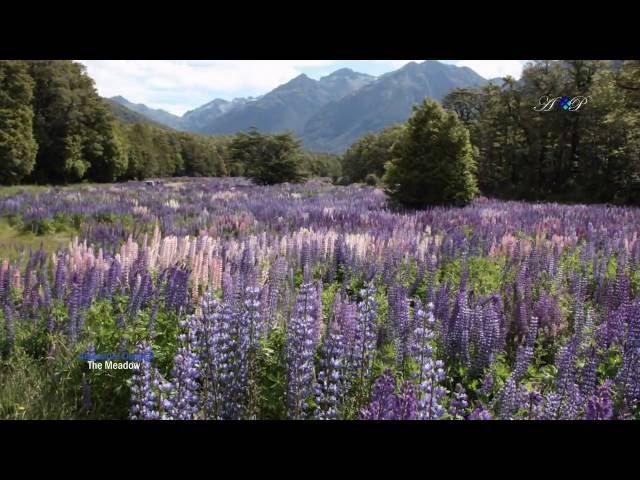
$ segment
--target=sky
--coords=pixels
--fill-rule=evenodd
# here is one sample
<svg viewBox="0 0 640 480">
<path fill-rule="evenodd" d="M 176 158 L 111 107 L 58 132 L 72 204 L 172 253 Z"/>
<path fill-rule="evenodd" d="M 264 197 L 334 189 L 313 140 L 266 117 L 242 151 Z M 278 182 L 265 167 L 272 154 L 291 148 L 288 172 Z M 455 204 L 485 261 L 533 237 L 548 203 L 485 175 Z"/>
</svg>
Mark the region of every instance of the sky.
<svg viewBox="0 0 640 480">
<path fill-rule="evenodd" d="M 400 68 L 412 60 L 78 60 L 87 67 L 88 74 L 94 79 L 99 93 L 106 98 L 121 95 L 134 103 L 143 103 L 152 108 L 160 108 L 177 115 L 181 115 L 216 98 L 230 100 L 237 97 L 259 96 L 303 73 L 316 80 L 341 68 L 350 68 L 356 71 L 377 76 Z M 470 67 L 485 78 L 491 78 L 509 75 L 519 78 L 525 61 L 517 60 L 440 60 L 446 63 Z"/>
</svg>

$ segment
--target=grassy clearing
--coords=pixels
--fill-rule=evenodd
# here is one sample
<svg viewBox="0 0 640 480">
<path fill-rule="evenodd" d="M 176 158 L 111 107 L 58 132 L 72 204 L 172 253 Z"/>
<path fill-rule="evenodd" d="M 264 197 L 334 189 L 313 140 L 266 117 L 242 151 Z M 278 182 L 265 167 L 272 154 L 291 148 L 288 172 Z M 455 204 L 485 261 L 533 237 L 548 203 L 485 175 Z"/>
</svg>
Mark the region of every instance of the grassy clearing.
<svg viewBox="0 0 640 480">
<path fill-rule="evenodd" d="M 46 186 L 34 185 L 20 185 L 18 186 L 0 186 L 0 197 L 7 196 L 15 195 L 23 193 L 41 193 L 47 191 L 50 187 Z"/>
<path fill-rule="evenodd" d="M 71 239 L 74 233 L 69 231 L 62 231 L 40 236 L 32 233 L 23 232 L 11 225 L 4 219 L 0 219 L 0 258 L 13 260 L 19 258 L 22 252 L 30 249 L 37 250 L 42 246 L 47 253 L 52 253 L 66 246 Z"/>
</svg>

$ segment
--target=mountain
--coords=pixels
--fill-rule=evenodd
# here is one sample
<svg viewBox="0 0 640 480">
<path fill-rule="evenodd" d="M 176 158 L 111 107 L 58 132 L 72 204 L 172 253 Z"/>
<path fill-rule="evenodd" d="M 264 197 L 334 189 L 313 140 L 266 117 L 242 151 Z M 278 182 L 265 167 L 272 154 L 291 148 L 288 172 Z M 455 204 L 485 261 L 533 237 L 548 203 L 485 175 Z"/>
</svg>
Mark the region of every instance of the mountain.
<svg viewBox="0 0 640 480">
<path fill-rule="evenodd" d="M 324 77 L 320 78 L 318 82 L 319 86 L 329 94 L 334 100 L 338 100 L 368 84 L 372 83 L 376 79 L 373 76 L 353 71 L 352 69 L 346 68 L 342 68 Z"/>
<path fill-rule="evenodd" d="M 125 98 L 121 96 L 116 96 L 109 99 L 115 102 L 156 122 L 178 130 L 184 130 L 182 127 L 182 121 L 181 117 L 172 114 L 164 110 L 150 108 L 143 104 L 135 104 L 129 101 Z"/>
<path fill-rule="evenodd" d="M 290 130 L 302 140 L 305 148 L 315 151 L 333 153 L 343 152 L 356 140 L 366 133 L 379 131 L 391 125 L 403 122 L 410 116 L 412 107 L 428 96 L 440 101 L 451 89 L 480 86 L 490 82 L 501 85 L 501 79 L 486 80 L 468 67 L 460 67 L 433 61 L 419 63 L 412 62 L 399 69 L 376 78 L 344 67 L 316 81 L 302 74 L 262 96 L 255 98 L 238 98 L 231 101 L 216 99 L 179 117 L 162 110 L 156 110 L 141 104 L 134 104 L 121 97 L 112 97 L 113 101 L 154 121 L 176 129 L 207 134 L 231 134 L 254 127 L 263 132 L 276 132 Z"/>
<path fill-rule="evenodd" d="M 322 107 L 330 102 L 338 100 L 373 81 L 374 77 L 347 69 L 342 69 L 318 80 L 314 80 L 303 74 L 278 87 L 262 97 L 216 118 L 203 129 L 202 133 L 232 133 L 254 127 L 263 132 L 274 132 L 286 130 L 290 130 L 297 134 L 301 133 L 308 119 Z"/>
<path fill-rule="evenodd" d="M 469 68 L 445 64 L 435 61 L 427 61 L 419 64 L 412 62 L 397 70 L 386 74 L 339 100 L 327 104 L 308 120 L 301 134 L 305 147 L 309 149 L 338 153 L 344 151 L 356 140 L 368 132 L 377 132 L 388 126 L 407 120 L 411 113 L 412 107 L 428 96 L 440 101 L 451 89 L 483 85 L 488 81 Z"/>
<path fill-rule="evenodd" d="M 247 104 L 256 100 L 253 96 L 246 98 L 236 98 L 231 101 L 220 99 L 216 99 L 195 109 L 185 113 L 182 118 L 182 124 L 185 130 L 196 132 L 203 132 L 208 129 L 208 126 L 212 124 L 214 120 L 232 111 L 240 108 Z"/>
<path fill-rule="evenodd" d="M 125 106 L 109 98 L 103 98 L 116 118 L 121 122 L 127 124 L 135 124 L 144 123 L 152 125 L 156 127 L 165 129 L 168 128 L 166 125 L 155 122 L 142 114 L 132 110 Z"/>
</svg>

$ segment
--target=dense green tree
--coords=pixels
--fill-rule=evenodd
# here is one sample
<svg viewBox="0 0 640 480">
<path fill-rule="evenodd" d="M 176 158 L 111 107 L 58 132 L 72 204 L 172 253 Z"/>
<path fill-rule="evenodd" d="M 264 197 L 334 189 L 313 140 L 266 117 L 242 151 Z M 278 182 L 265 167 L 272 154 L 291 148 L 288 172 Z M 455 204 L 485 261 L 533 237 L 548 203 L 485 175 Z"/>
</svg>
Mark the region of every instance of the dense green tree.
<svg viewBox="0 0 640 480">
<path fill-rule="evenodd" d="M 638 156 L 638 143 L 640 75 L 638 62 L 623 62 L 621 69 L 608 61 L 573 60 L 569 61 L 536 61 L 527 65 L 519 82 L 507 77 L 500 86 L 487 85 L 469 102 L 469 91 L 452 91 L 442 102 L 465 121 L 470 131 L 472 143 L 477 149 L 479 187 L 484 194 L 505 198 L 589 202 L 638 203 L 640 199 L 638 193 L 640 172 Z M 566 95 L 571 98 L 582 97 L 588 100 L 579 110 L 567 111 L 561 109 L 557 100 L 550 111 L 537 111 L 533 108 Z M 461 108 L 461 99 L 474 106 L 468 110 Z"/>
<path fill-rule="evenodd" d="M 79 181 L 89 174 L 94 180 L 105 181 L 113 181 L 126 170 L 126 158 L 125 151 L 119 144 L 114 120 L 104 101 L 97 93 L 92 79 L 86 74 L 85 67 L 75 61 L 29 61 L 31 75 L 35 81 L 34 100 L 34 133 L 39 147 L 33 179 L 43 182 L 70 182 Z"/>
<path fill-rule="evenodd" d="M 395 153 L 397 156 L 388 164 L 384 178 L 387 192 L 392 198 L 404 204 L 418 207 L 428 205 L 463 205 L 468 203 L 475 197 L 477 190 L 473 152 L 468 131 L 454 113 L 445 111 L 436 101 L 426 98 L 420 106 L 415 107 L 412 115 L 407 124 L 407 130 Z"/>
<path fill-rule="evenodd" d="M 224 149 L 215 142 L 212 137 L 197 136 L 192 134 L 183 134 L 180 139 L 181 151 L 180 157 L 183 159 L 185 172 L 192 176 L 225 176 L 227 173 L 224 157 Z"/>
<path fill-rule="evenodd" d="M 334 154 L 315 152 L 303 152 L 303 170 L 308 176 L 329 177 L 332 179 L 336 180 L 341 176 L 342 168 L 339 156 Z"/>
<path fill-rule="evenodd" d="M 0 183 L 11 184 L 19 183 L 24 177 L 30 174 L 35 164 L 37 145 L 33 135 L 33 110 L 31 105 L 33 96 L 33 82 L 29 74 L 26 63 L 21 61 L 0 61 Z"/>
<path fill-rule="evenodd" d="M 295 139 L 291 133 L 271 134 L 262 134 L 253 128 L 246 132 L 241 132 L 236 135 L 229 146 L 231 162 L 243 165 L 244 174 L 259 184 L 272 184 L 286 182 L 298 182 L 305 176 L 302 170 L 302 154 L 299 141 Z"/>
<path fill-rule="evenodd" d="M 452 90 L 444 99 L 442 103 L 444 108 L 455 111 L 462 122 L 467 126 L 476 121 L 480 115 L 482 102 L 482 95 L 481 90 L 469 88 L 461 88 Z"/>
<path fill-rule="evenodd" d="M 386 163 L 393 159 L 393 148 L 402 137 L 404 129 L 404 125 L 395 125 L 385 129 L 380 132 L 367 134 L 351 146 L 345 153 L 342 158 L 342 171 L 346 181 L 350 183 L 357 182 L 364 182 L 367 176 L 372 174 L 379 178 L 383 176 Z"/>
<path fill-rule="evenodd" d="M 174 176 L 224 176 L 228 174 L 227 163 L 227 139 L 223 137 L 210 137 L 157 127 L 149 123 L 137 123 L 119 126 L 126 143 L 128 162 L 128 167 L 123 177 L 129 179 L 140 179 L 153 177 Z"/>
</svg>

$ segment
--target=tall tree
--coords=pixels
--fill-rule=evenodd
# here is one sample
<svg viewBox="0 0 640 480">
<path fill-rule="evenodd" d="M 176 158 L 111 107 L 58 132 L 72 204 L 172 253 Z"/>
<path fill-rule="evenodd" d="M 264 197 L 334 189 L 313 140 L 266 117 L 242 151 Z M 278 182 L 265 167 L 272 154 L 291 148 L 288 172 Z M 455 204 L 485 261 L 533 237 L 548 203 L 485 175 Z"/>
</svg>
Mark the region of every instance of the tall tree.
<svg viewBox="0 0 640 480">
<path fill-rule="evenodd" d="M 404 125 L 395 125 L 385 129 L 380 132 L 367 134 L 351 146 L 345 153 L 342 158 L 342 170 L 346 181 L 351 183 L 356 182 L 363 182 L 368 175 L 372 174 L 380 178 L 384 175 L 385 164 L 393 159 L 393 147 L 401 140 L 404 130 Z"/>
<path fill-rule="evenodd" d="M 33 96 L 33 82 L 28 72 L 27 65 L 21 61 L 0 61 L 0 183 L 11 184 L 17 184 L 34 169 L 37 150 L 37 144 L 33 135 L 33 110 L 31 104 Z"/>
<path fill-rule="evenodd" d="M 384 179 L 388 194 L 397 201 L 416 207 L 435 204 L 456 205 L 465 205 L 473 199 L 477 192 L 475 173 L 476 167 L 473 157 L 473 151 L 469 138 L 469 132 L 454 113 L 446 111 L 434 100 L 426 98 L 420 106 L 414 108 L 413 114 L 408 121 L 406 136 L 399 146 L 396 158 L 387 164 L 387 169 Z"/>
<path fill-rule="evenodd" d="M 114 121 L 105 103 L 96 92 L 93 81 L 87 74 L 83 65 L 70 61 L 30 61 L 30 72 L 35 82 L 35 91 L 34 108 L 35 112 L 34 131 L 39 147 L 34 175 L 34 179 L 41 182 L 71 182 L 81 180 L 90 174 L 96 180 L 113 181 L 126 170 L 126 158 L 124 150 L 119 146 Z"/>
<path fill-rule="evenodd" d="M 230 145 L 230 157 L 232 162 L 243 165 L 246 176 L 252 179 L 257 183 L 267 185 L 285 182 L 296 182 L 301 180 L 304 175 L 302 171 L 302 157 L 300 144 L 290 132 L 285 133 L 264 135 L 253 128 L 246 132 L 241 132 L 236 135 Z"/>
</svg>

